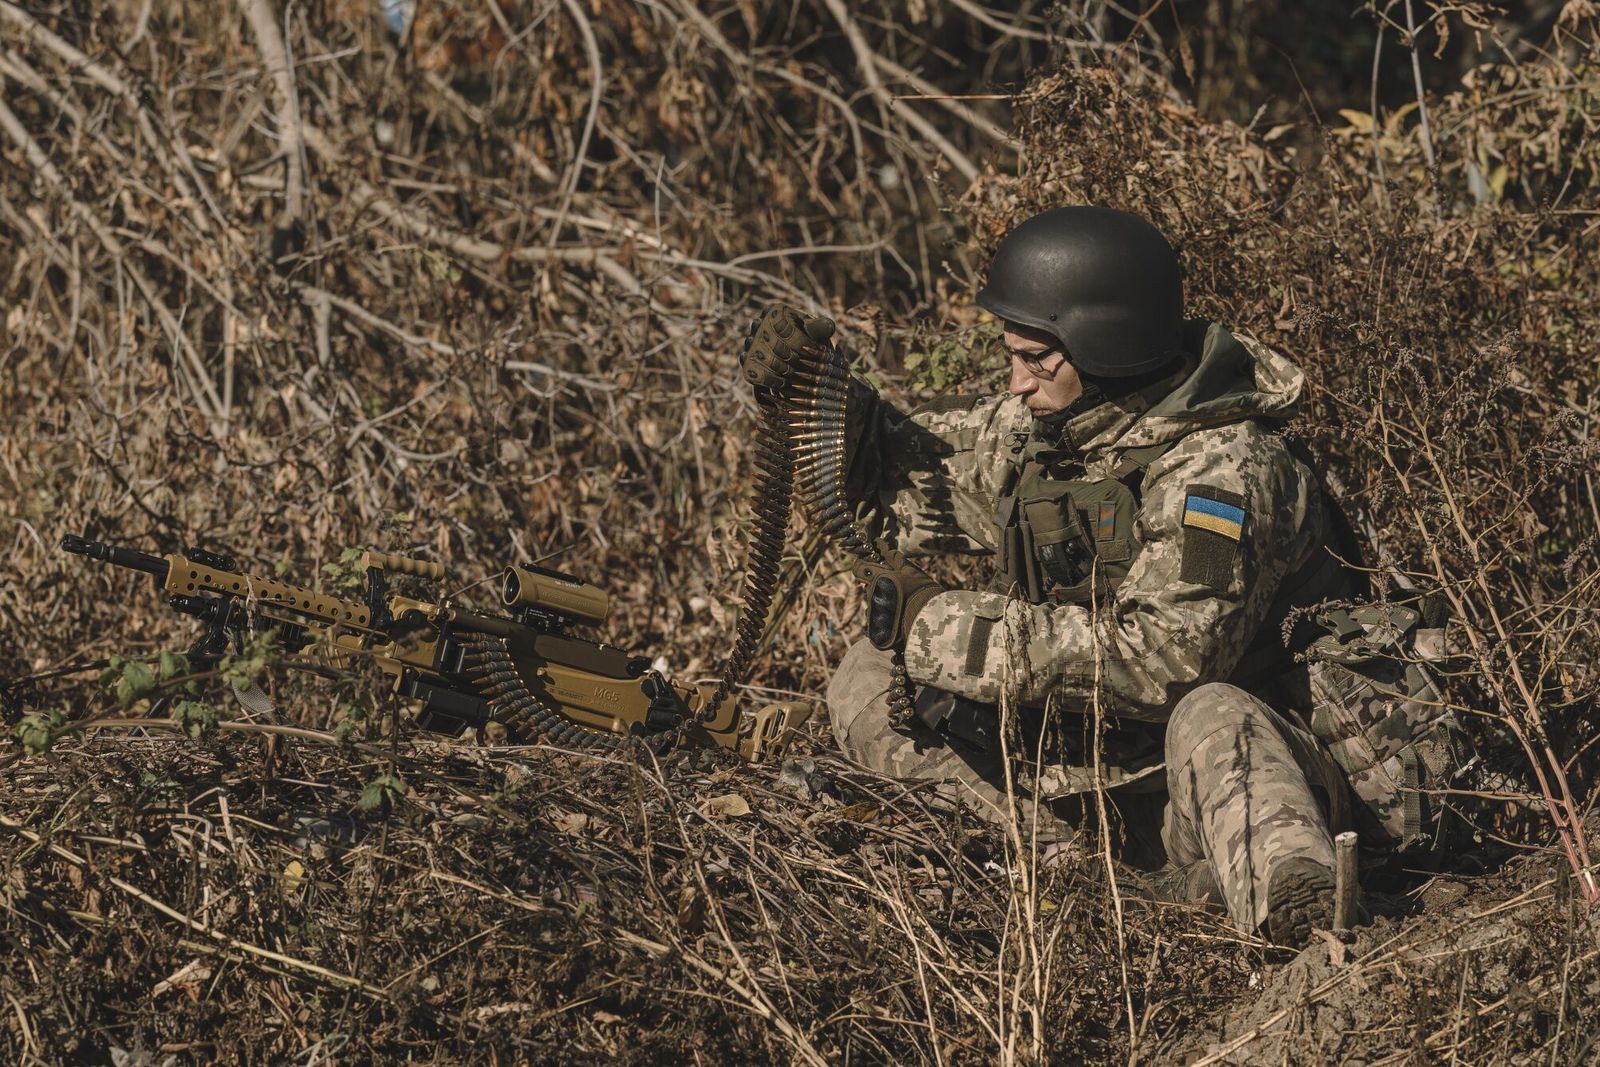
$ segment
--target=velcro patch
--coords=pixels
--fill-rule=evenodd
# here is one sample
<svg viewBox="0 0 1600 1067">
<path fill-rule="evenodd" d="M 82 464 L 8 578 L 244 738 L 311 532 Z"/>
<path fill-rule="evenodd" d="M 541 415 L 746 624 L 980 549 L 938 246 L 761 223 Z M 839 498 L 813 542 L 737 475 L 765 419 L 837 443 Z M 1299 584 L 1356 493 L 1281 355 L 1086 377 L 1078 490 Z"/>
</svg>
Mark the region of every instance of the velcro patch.
<svg viewBox="0 0 1600 1067">
<path fill-rule="evenodd" d="M 973 621 L 964 668 L 964 672 L 967 676 L 980 678 L 984 676 L 991 633 L 996 621 L 979 615 Z"/>
<path fill-rule="evenodd" d="M 1114 539 L 1116 535 L 1116 506 L 1114 502 L 1106 500 L 1098 502 L 1098 513 L 1096 523 L 1096 541 L 1109 541 Z"/>
<path fill-rule="evenodd" d="M 1243 496 L 1226 491 L 1197 485 L 1187 489 L 1183 519 L 1184 533 L 1181 574 L 1182 580 L 1206 586 L 1219 592 L 1226 592 L 1232 582 L 1235 562 L 1247 517 Z"/>
</svg>

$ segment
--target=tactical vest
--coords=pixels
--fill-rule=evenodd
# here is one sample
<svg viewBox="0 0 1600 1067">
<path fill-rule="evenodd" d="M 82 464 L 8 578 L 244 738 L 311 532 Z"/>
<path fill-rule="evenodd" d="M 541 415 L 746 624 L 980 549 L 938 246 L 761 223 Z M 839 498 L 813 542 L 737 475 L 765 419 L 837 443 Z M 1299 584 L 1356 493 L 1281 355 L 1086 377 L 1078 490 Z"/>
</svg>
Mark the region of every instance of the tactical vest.
<svg viewBox="0 0 1600 1067">
<path fill-rule="evenodd" d="M 1031 438 L 1017 447 L 1017 460 L 1008 490 L 999 500 L 994 517 L 998 535 L 997 567 L 990 590 L 1023 597 L 1032 603 L 1088 604 L 1108 602 L 1125 580 L 1142 545 L 1135 530 L 1146 470 L 1175 446 L 1176 441 L 1127 450 L 1107 478 L 1072 478 L 1083 467 L 1070 449 L 1048 447 Z M 1286 666 L 1322 632 L 1311 617 L 1298 623 L 1287 645 L 1274 622 L 1313 605 L 1362 593 L 1350 585 L 1347 571 L 1332 554 L 1320 551 L 1311 562 L 1286 578 L 1266 616 L 1268 623 L 1243 655 L 1229 680 L 1241 685 Z M 1328 499 L 1319 482 L 1317 506 L 1323 508 L 1325 529 L 1343 529 L 1343 513 L 1325 505 Z M 1359 563 L 1359 553 L 1341 536 L 1338 555 Z M 1296 446 L 1290 447 L 1309 469 L 1315 468 Z"/>
<path fill-rule="evenodd" d="M 999 535 L 994 591 L 1018 594 L 1032 603 L 1080 603 L 1111 596 L 1125 579 L 1141 546 L 1134 530 L 1140 503 L 1139 491 L 1147 468 L 1173 447 L 1169 442 L 1127 452 L 1108 478 L 1070 477 L 1083 468 L 1070 449 L 1048 447 L 1031 439 L 1018 449 L 1019 458 L 1006 493 L 1000 497 L 994 518 Z"/>
</svg>

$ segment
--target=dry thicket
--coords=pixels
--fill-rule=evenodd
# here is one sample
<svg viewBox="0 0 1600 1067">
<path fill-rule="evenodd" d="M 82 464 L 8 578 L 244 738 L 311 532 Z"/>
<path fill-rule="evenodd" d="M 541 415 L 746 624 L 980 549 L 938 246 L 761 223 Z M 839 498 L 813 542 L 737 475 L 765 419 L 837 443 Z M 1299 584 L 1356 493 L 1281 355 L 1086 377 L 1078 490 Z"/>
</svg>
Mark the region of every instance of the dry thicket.
<svg viewBox="0 0 1600 1067">
<path fill-rule="evenodd" d="M 143 731 L 82 675 L 41 681 L 6 711 L 63 714 L 53 751 L 4 753 L 3 1042 L 8 1061 L 337 1059 L 937 1060 L 1138 1059 L 1178 1048 L 1209 1017 L 1241 1055 L 1584 1057 L 1570 1021 L 1600 1003 L 1595 948 L 1570 921 L 1583 867 L 1599 649 L 1593 409 L 1596 266 L 1596 74 L 1571 52 L 1475 72 L 1427 109 L 1349 110 L 1292 128 L 1210 121 L 1183 103 L 1147 49 L 1097 48 L 1106 8 L 1001 15 L 975 3 L 634 4 L 611 0 L 427 4 L 402 49 L 363 4 L 0 2 L 0 462 L 10 541 L 0 677 L 184 646 L 189 631 L 139 578 L 103 573 L 53 547 L 65 532 L 167 549 L 197 543 L 309 582 L 355 543 L 442 560 L 462 595 L 513 558 L 548 558 L 609 588 L 616 609 L 606 635 L 694 679 L 714 670 L 736 611 L 753 407 L 731 372 L 749 308 L 779 298 L 831 310 L 865 369 L 899 389 L 903 352 L 928 347 L 912 386 L 984 364 L 926 344 L 932 329 L 971 330 L 974 269 L 1007 225 L 1039 206 L 1091 201 L 1145 211 L 1181 248 L 1196 308 L 1296 354 L 1314 383 L 1306 434 L 1379 550 L 1380 587 L 1439 590 L 1452 602 L 1468 655 L 1452 684 L 1507 792 L 1534 797 L 1533 842 L 1565 852 L 1507 869 L 1444 922 L 1400 901 L 1347 965 L 1252 1001 L 1264 957 L 1205 916 L 1133 906 L 1111 924 L 1098 864 L 1040 874 L 990 829 L 930 813 L 919 790 L 849 769 L 820 730 L 785 768 L 742 768 L 700 752 L 639 766 L 568 753 L 452 746 L 378 728 L 336 729 L 370 694 L 277 673 L 284 721 L 246 722 L 219 697 L 220 724 L 194 739 Z M 796 594 L 757 682 L 815 696 L 857 622 L 840 563 L 799 536 L 788 579 Z M 1377 992 L 1318 1027 L 1319 1009 L 1359 981 Z M 997 99 L 1048 57 L 1014 107 Z"/>
</svg>

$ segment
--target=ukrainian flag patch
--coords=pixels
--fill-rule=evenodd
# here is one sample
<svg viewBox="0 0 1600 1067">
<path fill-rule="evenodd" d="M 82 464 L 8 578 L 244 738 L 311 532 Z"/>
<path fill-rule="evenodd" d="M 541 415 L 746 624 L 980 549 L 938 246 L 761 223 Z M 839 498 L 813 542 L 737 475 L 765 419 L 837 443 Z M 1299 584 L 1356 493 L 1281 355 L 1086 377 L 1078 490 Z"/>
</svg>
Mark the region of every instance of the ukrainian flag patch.
<svg viewBox="0 0 1600 1067">
<path fill-rule="evenodd" d="M 1212 532 L 1236 541 L 1241 539 L 1246 511 L 1238 504 L 1215 498 L 1224 494 L 1205 490 L 1191 490 L 1186 498 L 1183 522 L 1185 526 Z M 1230 499 L 1238 499 L 1232 494 L 1226 494 Z"/>
<path fill-rule="evenodd" d="M 1235 587 L 1235 573 L 1247 517 L 1245 498 L 1238 494 L 1202 485 L 1190 485 L 1186 491 L 1183 519 L 1184 532 L 1182 554 L 1181 579 L 1225 594 Z"/>
</svg>

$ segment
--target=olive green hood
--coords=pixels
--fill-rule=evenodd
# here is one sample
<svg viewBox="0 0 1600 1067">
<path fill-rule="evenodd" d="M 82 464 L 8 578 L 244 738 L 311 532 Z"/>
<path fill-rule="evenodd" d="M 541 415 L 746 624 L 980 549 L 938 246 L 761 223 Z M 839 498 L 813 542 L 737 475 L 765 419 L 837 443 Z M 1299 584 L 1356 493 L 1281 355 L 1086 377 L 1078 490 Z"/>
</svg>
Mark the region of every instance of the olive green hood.
<svg viewBox="0 0 1600 1067">
<path fill-rule="evenodd" d="M 1261 343 L 1204 320 L 1189 320 L 1183 329 L 1184 350 L 1190 355 L 1180 372 L 1130 395 L 1107 402 L 1071 420 L 1063 427 L 1064 437 L 1084 453 L 1129 450 L 1173 442 L 1198 429 L 1256 419 L 1285 423 L 1299 413 L 1305 378 L 1297 365 Z"/>
</svg>

